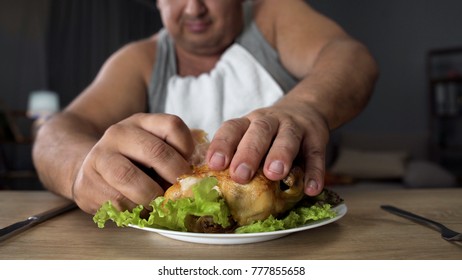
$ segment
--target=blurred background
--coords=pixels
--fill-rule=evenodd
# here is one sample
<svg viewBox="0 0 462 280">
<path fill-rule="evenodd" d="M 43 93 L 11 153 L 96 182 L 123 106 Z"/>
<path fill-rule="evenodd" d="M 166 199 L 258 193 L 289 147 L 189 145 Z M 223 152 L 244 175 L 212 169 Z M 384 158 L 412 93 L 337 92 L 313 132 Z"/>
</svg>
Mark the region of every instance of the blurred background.
<svg viewBox="0 0 462 280">
<path fill-rule="evenodd" d="M 429 179 L 435 186 L 452 185 L 462 176 L 462 105 L 461 75 L 462 71 L 462 0 L 399 1 L 355 0 L 344 1 L 328 0 L 311 0 L 306 2 L 336 21 L 353 36 L 367 45 L 379 64 L 381 75 L 367 109 L 358 117 L 332 133 L 329 161 L 333 173 L 356 179 L 404 181 L 409 187 L 428 186 Z M 49 93 L 57 99 L 61 108 L 65 106 L 92 81 L 103 62 L 116 50 L 128 42 L 149 36 L 162 26 L 153 0 L 0 0 L 0 110 L 1 140 L 0 189 L 42 189 L 36 178 L 30 155 L 33 137 L 34 116 L 26 114 L 31 108 L 31 93 Z M 434 176 L 441 180 L 433 182 Z M 376 170 L 369 170 L 374 165 Z"/>
</svg>

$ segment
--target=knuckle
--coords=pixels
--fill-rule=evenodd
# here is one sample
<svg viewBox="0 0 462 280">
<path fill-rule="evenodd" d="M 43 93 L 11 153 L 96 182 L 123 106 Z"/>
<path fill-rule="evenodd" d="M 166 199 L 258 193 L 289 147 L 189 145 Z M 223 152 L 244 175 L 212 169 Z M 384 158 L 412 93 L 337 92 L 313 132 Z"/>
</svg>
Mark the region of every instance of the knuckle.
<svg viewBox="0 0 462 280">
<path fill-rule="evenodd" d="M 274 144 L 271 148 L 277 150 L 280 154 L 285 155 L 291 155 L 295 154 L 298 150 L 298 147 L 296 146 L 284 143 L 279 143 L 281 144 Z"/>
<path fill-rule="evenodd" d="M 241 118 L 237 119 L 232 119 L 228 120 L 223 123 L 222 127 L 224 127 L 228 130 L 232 130 L 230 131 L 235 132 L 241 131 L 246 129 L 248 125 L 248 122 Z"/>
<path fill-rule="evenodd" d="M 107 137 L 109 139 L 117 137 L 122 134 L 124 130 L 123 125 L 124 124 L 119 123 L 115 123 L 117 124 L 112 125 L 106 129 L 106 130 L 103 137 Z"/>
<path fill-rule="evenodd" d="M 305 154 L 305 160 L 306 164 L 305 166 L 307 174 L 310 174 L 312 178 L 313 177 L 321 178 L 324 174 L 325 170 L 325 153 L 324 149 L 310 148 Z"/>
<path fill-rule="evenodd" d="M 161 141 L 150 141 L 142 145 L 143 149 L 143 153 L 148 155 L 153 159 L 160 160 L 158 161 L 166 160 L 170 159 L 174 154 L 173 155 L 173 150 L 165 143 Z"/>
<path fill-rule="evenodd" d="M 266 108 L 259 108 L 261 109 L 257 109 L 249 113 L 247 116 L 249 120 L 254 120 L 262 117 L 266 115 L 264 114 L 267 114 L 267 112 Z"/>
<path fill-rule="evenodd" d="M 268 118 L 261 118 L 254 120 L 252 123 L 256 130 L 260 133 L 262 133 L 266 135 L 271 134 L 273 134 L 276 129 L 274 125 Z"/>
<path fill-rule="evenodd" d="M 224 122 L 222 124 L 213 137 L 211 143 L 211 147 L 219 147 L 222 149 L 230 150 L 234 150 L 237 146 L 240 140 L 245 133 L 248 127 L 248 120 L 241 118 L 236 119 L 231 119 Z"/>
<path fill-rule="evenodd" d="M 176 130 L 185 128 L 186 126 L 183 120 L 179 117 L 175 115 L 167 114 L 165 114 L 164 117 L 164 121 L 170 131 L 174 131 Z"/>
<path fill-rule="evenodd" d="M 282 125 L 280 132 L 283 136 L 299 142 L 299 144 L 302 140 L 302 132 L 299 126 L 297 125 L 293 122 L 287 122 Z"/>
<path fill-rule="evenodd" d="M 243 146 L 241 151 L 246 155 L 249 157 L 254 158 L 256 157 L 257 158 L 261 157 L 263 154 L 262 150 L 259 147 L 259 146 L 252 143 L 246 144 L 248 145 Z"/>
<path fill-rule="evenodd" d="M 148 116 L 149 116 L 149 114 L 140 112 L 137 112 L 133 114 L 132 117 L 132 118 L 136 119 L 140 119 L 145 117 Z"/>
<path fill-rule="evenodd" d="M 307 151 L 307 155 L 311 158 L 323 158 L 325 155 L 325 149 L 322 148 L 317 146 L 310 146 Z"/>
<path fill-rule="evenodd" d="M 127 164 L 121 164 L 119 165 L 113 169 L 112 174 L 113 179 L 114 179 L 117 184 L 125 185 L 130 183 L 134 181 L 137 175 L 137 172 L 134 166 Z"/>
<path fill-rule="evenodd" d="M 211 146 L 212 150 L 219 149 L 223 152 L 223 150 L 230 151 L 228 150 L 234 149 L 234 148 L 237 144 L 235 145 L 233 140 L 230 135 L 225 135 L 219 134 L 221 135 L 216 134 L 218 135 L 215 135 L 211 143 L 210 144 L 209 149 Z"/>
</svg>

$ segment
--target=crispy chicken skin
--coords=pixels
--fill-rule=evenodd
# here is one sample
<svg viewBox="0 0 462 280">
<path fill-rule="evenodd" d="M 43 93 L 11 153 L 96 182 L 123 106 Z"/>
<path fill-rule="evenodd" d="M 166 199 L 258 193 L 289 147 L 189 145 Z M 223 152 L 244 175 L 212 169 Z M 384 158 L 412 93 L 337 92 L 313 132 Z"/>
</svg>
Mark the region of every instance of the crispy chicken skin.
<svg viewBox="0 0 462 280">
<path fill-rule="evenodd" d="M 230 210 L 232 217 L 239 226 L 247 225 L 255 221 L 262 220 L 272 215 L 276 217 L 281 214 L 289 210 L 304 197 L 303 186 L 303 172 L 300 168 L 296 167 L 292 169 L 288 177 L 281 181 L 272 181 L 267 179 L 260 169 L 251 182 L 247 184 L 238 184 L 231 179 L 228 170 L 220 171 L 212 171 L 206 165 L 195 167 L 192 175 L 185 175 L 179 178 L 177 182 L 168 189 L 164 195 L 167 199 L 176 200 L 183 197 L 193 197 L 191 187 L 196 183 L 206 177 L 215 177 L 218 181 L 217 189 L 226 202 Z"/>
</svg>

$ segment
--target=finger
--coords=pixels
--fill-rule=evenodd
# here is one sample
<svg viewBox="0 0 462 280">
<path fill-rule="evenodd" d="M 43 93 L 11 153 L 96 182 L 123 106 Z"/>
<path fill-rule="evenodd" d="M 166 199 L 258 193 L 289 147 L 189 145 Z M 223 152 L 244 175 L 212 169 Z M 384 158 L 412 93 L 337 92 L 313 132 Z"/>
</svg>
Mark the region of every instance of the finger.
<svg viewBox="0 0 462 280">
<path fill-rule="evenodd" d="M 183 121 L 178 116 L 166 114 L 158 114 L 154 115 L 150 114 L 140 114 L 140 124 L 143 129 L 162 139 L 182 155 L 186 160 L 194 152 L 194 140 L 191 131 Z"/>
<path fill-rule="evenodd" d="M 140 204 L 135 203 L 119 192 L 101 180 L 103 182 L 100 182 L 93 184 L 91 189 L 83 191 L 75 191 L 75 201 L 80 209 L 92 215 L 96 213 L 105 202 L 110 201 L 113 206 L 120 211 L 131 210 Z M 78 195 L 79 192 L 85 193 L 81 195 Z M 99 187 L 94 187 L 97 185 Z"/>
<path fill-rule="evenodd" d="M 285 122 L 280 124 L 280 128 L 266 157 L 263 171 L 266 177 L 271 180 L 281 180 L 288 175 L 292 165 L 292 163 L 297 156 L 299 152 L 303 135 L 303 131 L 292 122 Z"/>
<path fill-rule="evenodd" d="M 79 208 L 88 213 L 94 215 L 97 211 L 105 202 L 109 201 L 119 210 L 130 210 L 137 206 L 137 204 L 127 198 L 111 186 L 98 174 L 91 167 L 91 171 L 80 171 L 72 187 L 72 196 Z M 85 169 L 85 166 L 81 167 Z"/>
<path fill-rule="evenodd" d="M 175 183 L 178 177 L 184 174 L 187 174 L 191 172 L 191 168 L 189 163 L 186 159 L 167 143 L 160 139 L 144 132 L 145 131 L 140 131 L 137 139 L 130 138 L 124 141 L 123 147 L 120 148 L 120 152 L 124 155 L 146 166 L 152 167 L 156 172 L 160 176 L 170 183 Z"/>
<path fill-rule="evenodd" d="M 215 134 L 209 146 L 206 156 L 206 161 L 209 167 L 213 170 L 222 170 L 227 168 L 232 159 L 241 139 L 245 133 L 248 128 L 250 123 L 247 118 L 240 118 L 238 119 L 234 119 L 224 122 Z"/>
<path fill-rule="evenodd" d="M 146 208 L 154 198 L 163 194 L 163 189 L 147 175 L 134 165 L 130 160 L 119 154 L 110 154 L 112 155 L 98 157 L 95 161 L 95 168 L 106 183 L 116 189 L 119 194 L 115 194 L 117 199 L 116 201 L 123 200 L 119 197 L 121 196 L 125 197 L 137 205 L 142 203 Z"/>
<path fill-rule="evenodd" d="M 277 119 L 268 116 L 264 117 L 258 117 L 251 121 L 250 125 L 239 144 L 230 165 L 230 174 L 232 179 L 238 183 L 244 184 L 249 182 L 254 175 L 256 171 L 260 166 L 261 162 L 268 150 L 278 129 L 279 123 Z"/>
<path fill-rule="evenodd" d="M 325 162 L 325 146 L 319 142 L 315 141 L 306 141 L 306 144 L 304 145 L 305 169 L 304 190 L 307 195 L 311 196 L 315 196 L 319 194 L 322 190 L 324 186 Z"/>
<path fill-rule="evenodd" d="M 174 183 L 179 176 L 192 172 L 188 162 L 178 151 L 163 140 L 159 138 L 147 131 L 138 127 L 122 125 L 114 125 L 107 130 L 105 139 L 108 141 L 113 141 L 113 139 L 117 139 L 114 149 L 119 153 L 132 160 L 154 169 L 156 173 L 170 183 Z"/>
</svg>

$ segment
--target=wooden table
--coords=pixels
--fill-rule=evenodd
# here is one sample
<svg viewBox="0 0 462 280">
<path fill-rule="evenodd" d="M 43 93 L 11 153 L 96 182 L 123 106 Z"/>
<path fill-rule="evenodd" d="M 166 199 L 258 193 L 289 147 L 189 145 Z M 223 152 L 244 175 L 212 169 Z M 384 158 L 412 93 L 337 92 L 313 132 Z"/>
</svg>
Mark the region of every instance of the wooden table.
<svg viewBox="0 0 462 280">
<path fill-rule="evenodd" d="M 314 260 L 375 259 L 462 259 L 462 242 L 449 242 L 442 239 L 436 231 L 388 213 L 380 209 L 380 204 L 389 204 L 397 206 L 438 221 L 457 231 L 462 231 L 462 188 L 444 189 L 406 189 L 399 187 L 380 187 L 372 186 L 341 186 L 334 188 L 345 200 L 348 207 L 348 212 L 345 217 L 334 223 L 321 227 L 300 232 L 278 239 L 259 243 L 238 245 L 209 245 L 190 243 L 170 239 L 157 234 L 130 228 L 118 228 L 109 222 L 104 229 L 100 229 L 92 222 L 92 216 L 77 209 L 45 222 L 0 243 L 0 259 L 62 259 L 66 260 L 79 259 L 264 259 L 309 259 Z M 0 191 L 0 228 L 64 203 L 63 199 L 45 191 Z"/>
</svg>

